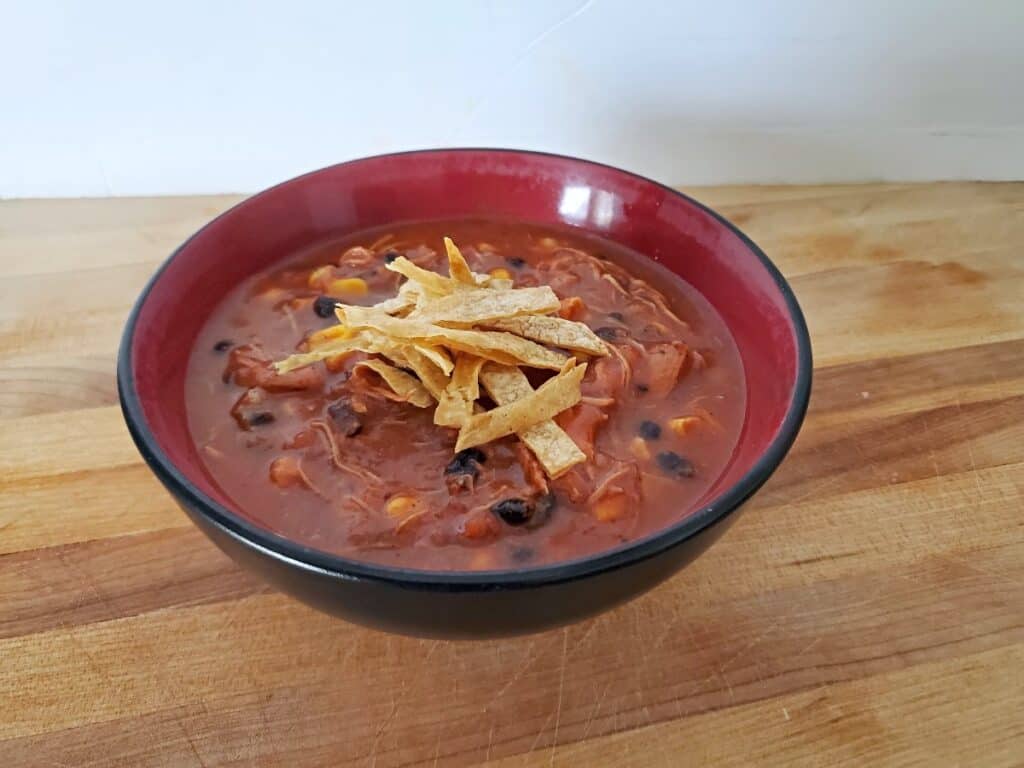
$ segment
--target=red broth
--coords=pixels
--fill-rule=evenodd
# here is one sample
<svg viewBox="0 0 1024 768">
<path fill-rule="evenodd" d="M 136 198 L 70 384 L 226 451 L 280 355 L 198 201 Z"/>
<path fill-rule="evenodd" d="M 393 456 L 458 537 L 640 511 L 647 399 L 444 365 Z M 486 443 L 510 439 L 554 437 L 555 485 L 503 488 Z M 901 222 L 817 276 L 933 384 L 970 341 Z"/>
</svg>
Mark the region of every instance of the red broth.
<svg viewBox="0 0 1024 768">
<path fill-rule="evenodd" d="M 524 567 L 573 559 L 616 547 L 676 522 L 699 501 L 730 461 L 745 417 L 746 397 L 739 353 L 722 320 L 702 296 L 681 279 L 621 246 L 565 229 L 541 228 L 516 222 L 471 219 L 401 225 L 316 244 L 241 283 L 214 311 L 192 351 L 186 382 L 189 427 L 210 475 L 246 518 L 291 540 L 350 558 L 402 567 L 432 570 L 482 570 Z M 336 323 L 325 295 L 365 306 L 393 296 L 402 278 L 382 266 L 400 253 L 426 269 L 446 272 L 442 236 L 456 240 L 475 272 L 506 271 L 517 287 L 548 284 L 562 300 L 561 316 L 586 323 L 613 348 L 611 356 L 592 360 L 582 386 L 584 401 L 555 419 L 587 454 L 589 459 L 555 480 L 546 479 L 529 450 L 511 435 L 453 460 L 456 430 L 433 425 L 432 410 L 392 401 L 362 390 L 352 367 L 368 356 L 358 353 L 279 376 L 269 364 L 295 352 L 309 334 Z M 535 387 L 548 374 L 530 371 Z"/>
</svg>

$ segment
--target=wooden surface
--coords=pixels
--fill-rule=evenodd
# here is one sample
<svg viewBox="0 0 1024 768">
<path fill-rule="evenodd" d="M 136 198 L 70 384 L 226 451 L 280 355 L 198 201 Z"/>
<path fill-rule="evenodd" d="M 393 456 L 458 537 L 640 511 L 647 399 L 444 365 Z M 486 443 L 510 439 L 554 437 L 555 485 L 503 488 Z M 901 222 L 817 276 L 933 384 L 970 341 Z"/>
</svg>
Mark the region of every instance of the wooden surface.
<svg viewBox="0 0 1024 768">
<path fill-rule="evenodd" d="M 116 344 L 129 306 L 153 269 L 175 245 L 234 198 L 0 202 L 0 766 L 435 766 L 924 765 L 1024 765 L 1024 184 L 694 189 L 748 231 L 791 278 L 812 330 L 817 369 L 810 414 L 792 454 L 727 535 L 689 569 L 643 598 L 589 622 L 520 640 L 457 644 L 392 637 L 332 620 L 271 591 L 235 567 L 191 526 L 145 469 L 121 422 L 113 374 Z"/>
</svg>

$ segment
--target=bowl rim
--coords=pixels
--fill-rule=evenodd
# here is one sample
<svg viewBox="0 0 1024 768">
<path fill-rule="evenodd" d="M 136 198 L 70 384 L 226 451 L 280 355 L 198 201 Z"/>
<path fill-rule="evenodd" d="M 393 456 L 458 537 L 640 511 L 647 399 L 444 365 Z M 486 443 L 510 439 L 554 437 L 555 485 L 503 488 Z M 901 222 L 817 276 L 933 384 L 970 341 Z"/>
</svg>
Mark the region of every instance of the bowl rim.
<svg viewBox="0 0 1024 768">
<path fill-rule="evenodd" d="M 131 435 L 145 462 L 172 494 L 226 533 L 268 556 L 289 565 L 343 580 L 368 580 L 409 589 L 468 592 L 526 588 L 568 582 L 632 565 L 660 554 L 726 520 L 766 482 L 788 453 L 804 420 L 810 397 L 813 364 L 809 333 L 803 313 L 788 282 L 760 247 L 725 217 L 686 194 L 644 176 L 607 164 L 562 154 L 509 148 L 456 147 L 402 151 L 362 157 L 320 168 L 279 183 L 245 198 L 209 221 L 176 248 L 151 276 L 132 308 L 122 333 L 117 362 L 117 385 L 121 409 Z M 797 369 L 789 405 L 775 437 L 742 478 L 678 522 L 616 548 L 572 560 L 525 568 L 481 571 L 441 571 L 404 568 L 359 561 L 300 544 L 254 524 L 208 496 L 188 479 L 167 456 L 146 420 L 132 372 L 132 347 L 139 315 L 157 281 L 172 262 L 200 233 L 252 200 L 325 171 L 376 159 L 457 152 L 506 154 L 555 159 L 610 170 L 651 185 L 679 198 L 708 214 L 733 233 L 756 256 L 783 296 L 796 343 Z"/>
</svg>

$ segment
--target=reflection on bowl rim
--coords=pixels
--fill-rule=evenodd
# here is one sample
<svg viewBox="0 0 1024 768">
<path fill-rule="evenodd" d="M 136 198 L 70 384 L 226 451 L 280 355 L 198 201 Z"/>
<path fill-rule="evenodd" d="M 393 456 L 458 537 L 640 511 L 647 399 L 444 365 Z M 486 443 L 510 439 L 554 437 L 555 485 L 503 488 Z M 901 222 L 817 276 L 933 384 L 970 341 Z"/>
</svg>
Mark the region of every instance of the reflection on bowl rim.
<svg viewBox="0 0 1024 768">
<path fill-rule="evenodd" d="M 147 464 L 163 483 L 195 505 L 210 521 L 269 556 L 298 567 L 343 579 L 370 579 L 412 589 L 456 591 L 481 591 L 524 588 L 565 582 L 616 569 L 650 558 L 725 520 L 762 486 L 787 454 L 802 424 L 809 401 L 812 375 L 811 346 L 806 322 L 789 284 L 764 252 L 746 235 L 720 214 L 681 192 L 647 178 L 610 165 L 558 154 L 525 150 L 466 147 L 406 151 L 359 158 L 312 171 L 252 195 L 208 222 L 173 252 L 149 280 L 132 309 L 122 336 L 117 363 L 117 383 L 121 407 L 131 434 Z M 131 347 L 140 310 L 165 269 L 198 234 L 248 202 L 313 174 L 374 159 L 450 152 L 487 152 L 554 158 L 613 171 L 654 186 L 702 210 L 736 235 L 758 259 L 784 298 L 797 350 L 797 372 L 786 414 L 770 445 L 736 483 L 674 524 L 610 550 L 574 559 L 533 567 L 486 571 L 440 571 L 401 568 L 360 561 L 308 547 L 259 527 L 215 501 L 198 488 L 167 457 L 146 421 L 134 383 Z"/>
</svg>

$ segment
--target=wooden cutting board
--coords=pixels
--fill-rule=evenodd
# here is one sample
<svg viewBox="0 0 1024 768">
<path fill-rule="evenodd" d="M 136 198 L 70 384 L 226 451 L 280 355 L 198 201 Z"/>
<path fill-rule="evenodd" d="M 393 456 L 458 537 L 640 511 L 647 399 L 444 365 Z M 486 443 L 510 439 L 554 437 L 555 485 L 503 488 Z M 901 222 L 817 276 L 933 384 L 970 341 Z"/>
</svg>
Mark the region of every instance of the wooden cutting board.
<svg viewBox="0 0 1024 768">
<path fill-rule="evenodd" d="M 418 641 L 348 626 L 273 592 L 234 566 L 190 525 L 144 467 L 121 422 L 114 384 L 115 349 L 128 308 L 157 264 L 190 233 L 237 197 L 0 202 L 0 760 L 3 766 L 435 766 L 926 765 L 1010 766 L 1024 762 L 1024 184 L 950 184 L 700 189 L 692 192 L 747 229 L 787 274 L 808 316 L 817 366 L 811 410 L 791 456 L 725 537 L 691 567 L 653 592 L 611 613 L 569 628 L 520 639 L 473 643 Z"/>
</svg>

